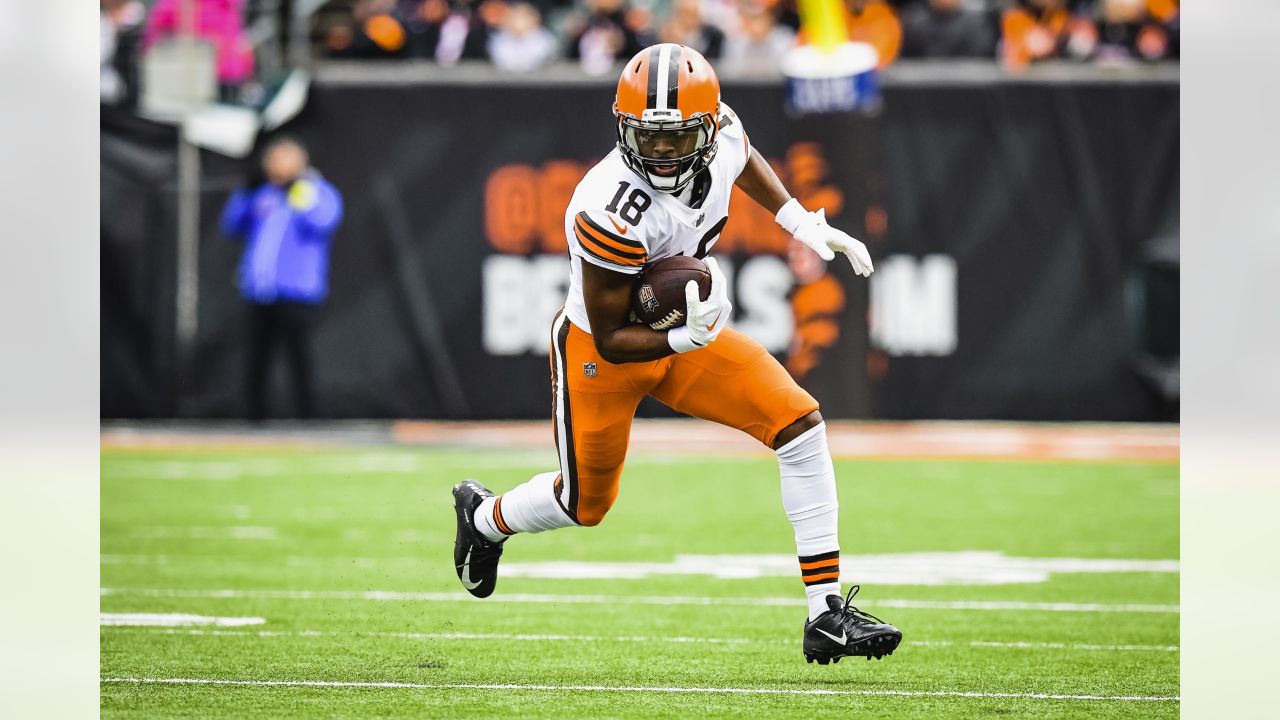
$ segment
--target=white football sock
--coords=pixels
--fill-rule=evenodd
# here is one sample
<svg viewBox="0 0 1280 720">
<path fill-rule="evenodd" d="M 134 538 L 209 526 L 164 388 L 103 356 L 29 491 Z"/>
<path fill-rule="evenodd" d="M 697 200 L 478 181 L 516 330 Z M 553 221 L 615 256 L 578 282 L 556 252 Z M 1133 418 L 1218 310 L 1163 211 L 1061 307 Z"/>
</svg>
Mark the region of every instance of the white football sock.
<svg viewBox="0 0 1280 720">
<path fill-rule="evenodd" d="M 836 582 L 808 585 L 804 586 L 808 605 L 808 619 L 812 620 L 821 614 L 830 610 L 826 598 L 831 595 L 841 596 L 840 583 Z"/>
<path fill-rule="evenodd" d="M 491 542 L 499 542 L 514 533 L 523 532 L 534 533 L 577 525 L 560 506 L 555 496 L 555 482 L 561 473 L 554 471 L 540 474 L 500 496 L 484 500 L 476 510 L 475 523 L 478 530 Z M 496 509 L 500 511 L 502 523 L 513 533 L 505 533 L 500 529 Z"/>
<path fill-rule="evenodd" d="M 825 423 L 821 423 L 780 448 L 776 452 L 779 464 L 783 505 L 793 529 L 809 606 L 809 620 L 827 611 L 826 596 L 840 593 L 839 578 L 838 506 L 834 470 L 826 439 Z"/>
<path fill-rule="evenodd" d="M 493 513 L 497 496 L 484 499 L 475 511 L 473 522 L 477 530 L 487 539 L 492 542 L 500 542 L 508 536 L 497 528 Z"/>
</svg>

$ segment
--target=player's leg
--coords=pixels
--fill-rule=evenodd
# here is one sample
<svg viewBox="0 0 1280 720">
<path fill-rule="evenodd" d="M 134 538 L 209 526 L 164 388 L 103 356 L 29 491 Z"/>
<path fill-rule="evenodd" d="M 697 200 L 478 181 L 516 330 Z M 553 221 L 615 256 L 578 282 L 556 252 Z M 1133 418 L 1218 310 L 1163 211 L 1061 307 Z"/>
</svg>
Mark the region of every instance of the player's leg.
<svg viewBox="0 0 1280 720">
<path fill-rule="evenodd" d="M 730 327 L 708 348 L 675 357 L 666 378 L 653 391 L 655 398 L 682 412 L 743 430 L 778 453 L 783 504 L 794 530 L 801 572 L 809 599 L 811 617 L 826 611 L 825 595 L 839 593 L 839 548 L 837 527 L 838 509 L 833 469 L 816 400 L 801 388 L 763 347 Z"/>
<path fill-rule="evenodd" d="M 825 427 L 820 413 L 816 409 L 791 423 L 777 434 L 770 446 L 775 452 L 778 460 L 784 509 L 793 527 L 801 575 L 809 607 L 809 620 L 827 611 L 827 596 L 840 594 L 840 550 L 838 534 L 838 504 L 833 463 L 827 445 Z"/>
<path fill-rule="evenodd" d="M 454 553 L 461 581 L 473 593 L 483 598 L 492 592 L 496 579 L 496 568 L 505 540 L 516 533 L 545 531 L 577 525 L 592 526 L 599 524 L 616 498 L 632 421 L 638 403 L 657 380 L 660 363 L 609 364 L 599 357 L 590 336 L 559 314 L 553 326 L 551 358 L 553 421 L 561 470 L 540 474 L 498 497 L 475 481 L 466 481 L 455 488 L 455 505 L 458 509 L 459 534 Z"/>
<path fill-rule="evenodd" d="M 656 398 L 679 411 L 740 429 L 774 450 L 778 458 L 783 506 L 794 531 L 800 572 L 809 606 L 808 619 L 816 632 L 806 631 L 806 655 L 823 662 L 846 655 L 878 655 L 893 651 L 901 635 L 892 625 L 864 623 L 847 602 L 840 601 L 840 554 L 835 474 L 817 401 L 794 381 L 787 372 L 761 345 L 729 327 L 707 348 L 674 357 L 664 380 L 651 392 Z M 810 634 L 826 642 L 820 631 L 848 628 L 832 635 L 828 646 L 809 648 Z"/>
</svg>

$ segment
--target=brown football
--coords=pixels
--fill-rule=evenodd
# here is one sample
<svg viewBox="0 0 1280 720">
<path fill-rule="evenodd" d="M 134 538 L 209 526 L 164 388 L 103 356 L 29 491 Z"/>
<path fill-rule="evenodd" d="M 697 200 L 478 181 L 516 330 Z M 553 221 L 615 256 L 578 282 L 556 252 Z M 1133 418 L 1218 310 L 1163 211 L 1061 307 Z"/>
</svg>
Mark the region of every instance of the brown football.
<svg viewBox="0 0 1280 720">
<path fill-rule="evenodd" d="M 639 321 L 656 330 L 667 330 L 685 325 L 686 311 L 685 287 L 690 280 L 698 282 L 700 299 L 705 300 L 709 297 L 711 288 L 711 276 L 704 262 L 696 258 L 681 255 L 658 260 L 646 265 L 637 279 L 632 304 L 634 313 Z"/>
</svg>

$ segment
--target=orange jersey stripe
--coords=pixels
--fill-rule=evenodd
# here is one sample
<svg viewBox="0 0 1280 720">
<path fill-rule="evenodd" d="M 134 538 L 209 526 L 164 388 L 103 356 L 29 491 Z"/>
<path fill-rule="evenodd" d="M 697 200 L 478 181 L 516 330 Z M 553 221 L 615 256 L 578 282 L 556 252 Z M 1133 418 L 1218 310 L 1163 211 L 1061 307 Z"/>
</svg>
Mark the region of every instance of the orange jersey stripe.
<svg viewBox="0 0 1280 720">
<path fill-rule="evenodd" d="M 582 231 L 580 227 L 575 225 L 575 233 L 583 250 L 595 257 L 602 260 L 619 265 L 635 267 L 644 265 L 645 256 L 635 257 L 624 257 L 594 241 Z"/>
<path fill-rule="evenodd" d="M 584 232 L 594 240 L 619 254 L 630 256 L 643 256 L 645 252 L 644 246 L 637 241 L 633 241 L 622 238 L 599 227 L 580 214 L 575 220 L 575 224 Z"/>
<path fill-rule="evenodd" d="M 580 227 L 575 224 L 574 231 L 581 247 L 594 256 L 615 263 L 627 265 L 642 265 L 645 257 L 617 251 L 599 242 Z"/>
</svg>

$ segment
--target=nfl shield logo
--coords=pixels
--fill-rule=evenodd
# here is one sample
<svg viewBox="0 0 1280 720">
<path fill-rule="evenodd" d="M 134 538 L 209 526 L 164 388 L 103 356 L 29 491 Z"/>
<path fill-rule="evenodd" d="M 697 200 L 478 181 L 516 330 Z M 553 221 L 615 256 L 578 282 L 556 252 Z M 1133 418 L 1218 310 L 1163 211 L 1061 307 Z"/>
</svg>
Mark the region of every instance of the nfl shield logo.
<svg viewBox="0 0 1280 720">
<path fill-rule="evenodd" d="M 588 378 L 594 378 L 597 374 L 597 364 L 594 362 L 583 362 L 584 375 Z"/>
<path fill-rule="evenodd" d="M 639 298 L 643 308 L 647 312 L 653 312 L 659 305 L 652 287 L 648 284 L 643 284 L 639 290 Z"/>
</svg>

